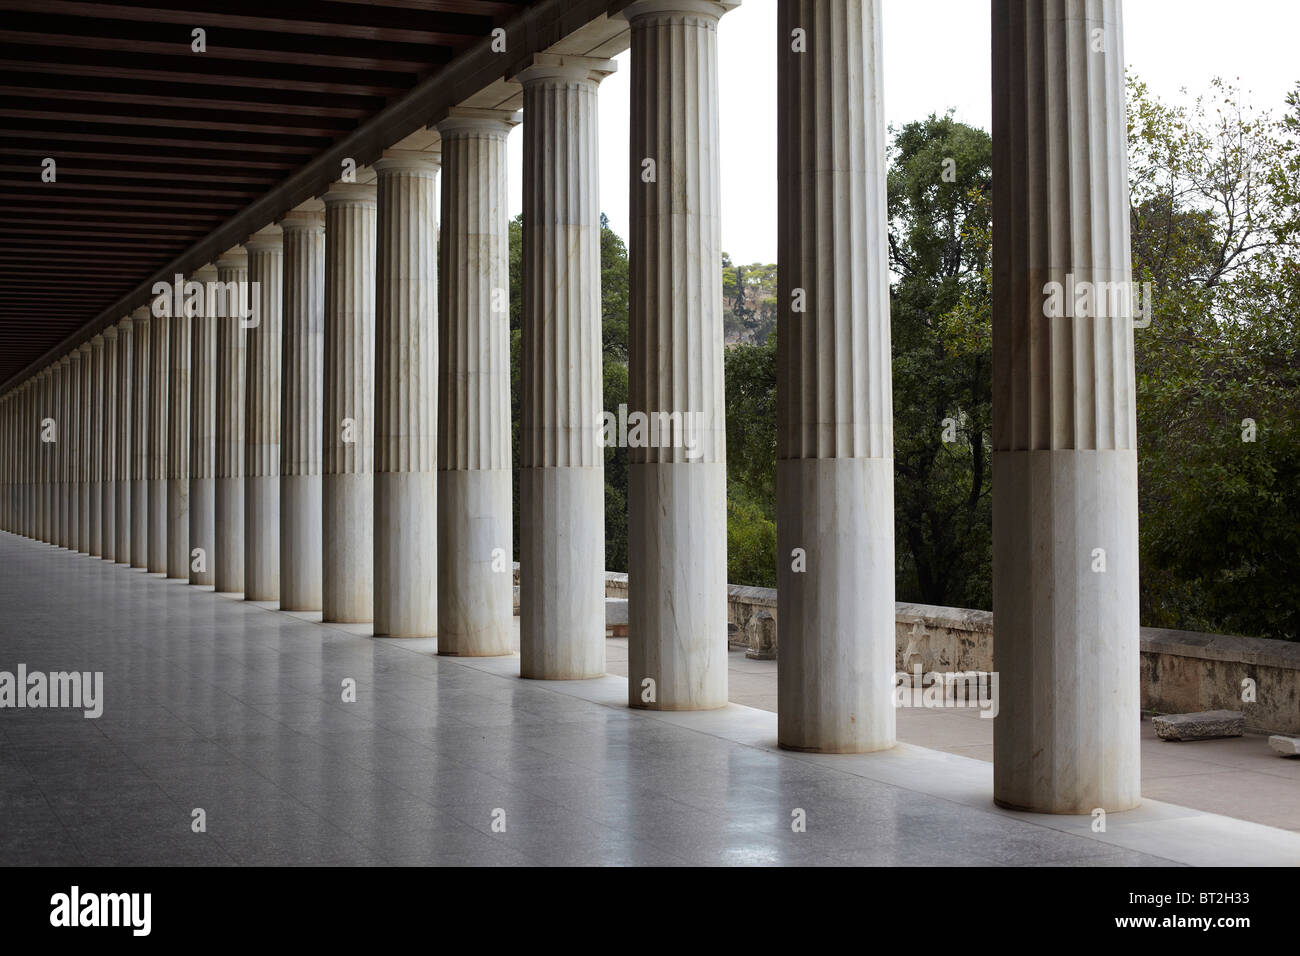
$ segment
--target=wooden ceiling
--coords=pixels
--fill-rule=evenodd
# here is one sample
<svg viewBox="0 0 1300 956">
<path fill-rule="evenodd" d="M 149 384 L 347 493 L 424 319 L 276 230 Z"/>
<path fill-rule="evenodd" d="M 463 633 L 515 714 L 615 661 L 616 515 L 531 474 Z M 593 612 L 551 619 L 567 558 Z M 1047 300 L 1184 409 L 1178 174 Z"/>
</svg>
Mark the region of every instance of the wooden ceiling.
<svg viewBox="0 0 1300 956">
<path fill-rule="evenodd" d="M 204 236 L 493 30 L 518 14 L 531 0 L 178 0 L 163 7 L 144 0 L 0 0 L 0 383 L 4 383 Z M 206 52 L 192 51 L 192 30 L 205 30 Z M 42 181 L 44 159 L 55 160 L 55 182 Z"/>
</svg>

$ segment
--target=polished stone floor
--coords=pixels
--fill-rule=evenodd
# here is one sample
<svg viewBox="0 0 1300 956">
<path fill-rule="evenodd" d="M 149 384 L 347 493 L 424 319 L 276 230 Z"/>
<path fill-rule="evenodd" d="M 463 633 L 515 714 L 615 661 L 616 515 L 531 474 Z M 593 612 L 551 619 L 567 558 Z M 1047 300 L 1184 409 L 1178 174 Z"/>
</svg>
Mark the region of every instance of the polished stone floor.
<svg viewBox="0 0 1300 956">
<path fill-rule="evenodd" d="M 1107 833 L 1092 833 L 1087 819 L 1011 813 L 992 807 L 990 767 L 981 761 L 904 744 L 885 754 L 840 757 L 776 751 L 774 714 L 738 705 L 705 714 L 629 712 L 624 679 L 546 683 L 520 680 L 517 659 L 439 659 L 434 641 L 375 640 L 353 628 L 333 627 L 0 532 L 0 671 L 103 671 L 105 713 L 95 720 L 71 710 L 0 710 L 0 864 L 571 864 L 1160 865 L 1221 862 L 1300 863 L 1300 835 L 1152 801 L 1139 810 L 1112 815 Z M 195 810 L 202 810 L 206 831 L 194 833 Z M 348 681 L 355 681 L 356 702 L 343 700 Z M 791 828 L 801 810 L 806 831 Z"/>
</svg>

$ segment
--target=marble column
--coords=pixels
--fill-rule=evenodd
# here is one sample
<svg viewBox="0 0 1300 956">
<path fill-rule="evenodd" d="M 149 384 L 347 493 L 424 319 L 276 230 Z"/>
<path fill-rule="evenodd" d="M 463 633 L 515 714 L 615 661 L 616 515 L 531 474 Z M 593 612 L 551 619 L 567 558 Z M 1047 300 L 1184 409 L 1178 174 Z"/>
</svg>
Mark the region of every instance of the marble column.
<svg viewBox="0 0 1300 956">
<path fill-rule="evenodd" d="M 83 550 L 80 536 L 81 516 L 80 508 L 81 494 L 81 462 L 83 402 L 82 377 L 83 354 L 79 346 L 69 354 L 68 375 L 68 433 L 65 451 L 65 504 L 67 519 L 67 528 L 65 534 L 65 546 L 70 550 L 79 552 Z"/>
<path fill-rule="evenodd" d="M 280 507 L 280 605 L 282 610 L 309 611 L 322 610 L 322 441 L 324 338 L 324 277 L 325 231 L 322 203 L 316 200 L 286 215 L 279 223 L 283 232 L 283 312 Z"/>
<path fill-rule="evenodd" d="M 777 588 L 781 641 L 778 671 L 778 741 L 783 748 L 837 753 L 879 751 L 895 744 L 895 639 L 891 355 L 884 115 L 881 50 L 881 0 L 789 0 L 778 11 L 778 302 L 781 309 L 777 364 Z M 790 38 L 797 29 L 805 31 L 806 51 L 792 51 Z"/>
<path fill-rule="evenodd" d="M 150 518 L 149 502 L 151 449 L 156 438 L 151 431 L 150 404 L 153 391 L 151 380 L 152 366 L 152 317 L 149 307 L 143 306 L 133 312 L 132 345 L 131 507 L 130 563 L 133 568 L 148 569 Z"/>
<path fill-rule="evenodd" d="M 376 189 L 373 185 L 334 183 L 325 194 L 325 321 L 322 512 L 323 524 L 323 620 L 327 622 L 365 622 L 373 620 L 374 396 L 376 211 Z"/>
<path fill-rule="evenodd" d="M 517 121 L 511 112 L 458 109 L 436 125 L 441 138 L 441 227 L 439 239 L 437 485 L 437 629 L 439 654 L 466 656 L 497 656 L 513 653 L 513 558 L 509 310 L 509 254 L 506 137 Z"/>
<path fill-rule="evenodd" d="M 80 553 L 89 555 L 91 544 L 90 526 L 91 468 L 91 455 L 94 405 L 93 400 L 93 367 L 92 346 L 89 341 L 79 346 L 80 360 L 78 369 L 80 374 L 77 455 L 75 462 L 77 489 L 75 513 L 77 518 L 76 547 Z"/>
<path fill-rule="evenodd" d="M 437 151 L 387 150 L 374 165 L 377 175 L 376 360 L 376 399 L 374 540 L 374 636 L 425 637 L 436 635 L 437 526 L 436 449 L 437 356 L 436 185 L 440 155 Z"/>
<path fill-rule="evenodd" d="M 244 512 L 246 337 L 245 325 L 248 302 L 248 258 L 244 247 L 234 247 L 216 262 L 221 293 L 216 317 L 215 458 L 215 494 L 213 552 L 208 556 L 216 592 L 243 593 L 245 585 Z"/>
<path fill-rule="evenodd" d="M 645 435 L 629 451 L 629 705 L 653 709 L 682 710 L 719 708 L 727 704 L 726 476 L 722 331 L 718 105 L 716 31 L 719 18 L 732 4 L 700 0 L 637 0 L 622 11 L 631 24 L 631 111 L 629 412 L 646 415 Z"/>
<path fill-rule="evenodd" d="M 57 415 L 55 384 L 56 364 L 51 364 L 41 374 L 41 398 L 37 423 L 40 446 L 40 482 L 39 497 L 40 531 L 39 540 L 53 544 L 55 520 L 53 482 L 55 471 L 55 456 L 59 426 Z"/>
<path fill-rule="evenodd" d="M 54 457 L 53 492 L 54 525 L 52 543 L 61 548 L 67 548 L 70 537 L 69 488 L 69 454 L 74 432 L 72 424 L 73 410 L 71 387 L 73 376 L 70 366 L 71 358 L 65 355 L 56 362 L 55 393 L 57 432 L 57 439 L 53 444 Z"/>
<path fill-rule="evenodd" d="M 118 327 L 108 327 L 101 333 L 103 338 L 103 386 L 102 397 L 103 423 L 101 433 L 101 547 L 100 557 L 111 562 L 116 562 L 117 533 L 116 529 L 118 456 L 118 389 L 120 384 Z"/>
<path fill-rule="evenodd" d="M 87 443 L 86 451 L 88 488 L 86 498 L 88 553 L 94 557 L 103 557 L 103 512 L 102 508 L 104 479 L 103 467 L 105 406 L 107 393 L 105 379 L 104 350 L 105 337 L 102 333 L 93 337 L 90 342 L 89 414 L 90 426 L 86 439 Z"/>
<path fill-rule="evenodd" d="M 191 311 L 183 302 L 174 304 L 175 315 L 168 316 L 167 431 L 166 451 L 164 468 L 166 488 L 166 536 L 165 571 L 169 578 L 188 579 L 190 573 L 189 516 L 190 402 L 191 385 L 190 370 L 192 323 Z M 203 308 L 196 302 L 195 312 Z"/>
<path fill-rule="evenodd" d="M 135 360 L 134 338 L 135 332 L 133 319 L 128 316 L 117 324 L 117 396 L 115 431 L 116 442 L 115 459 L 115 539 L 114 555 L 116 563 L 130 566 L 132 554 L 133 461 L 132 457 L 134 376 L 133 367 Z"/>
<path fill-rule="evenodd" d="M 248 252 L 248 275 L 253 313 L 246 335 L 245 500 L 244 562 L 245 598 L 251 601 L 279 601 L 280 594 L 280 452 L 282 344 L 282 285 L 283 263 L 282 230 L 273 224 L 258 231 L 244 244 Z"/>
<path fill-rule="evenodd" d="M 522 677 L 538 679 L 587 679 L 605 675 L 605 613 L 604 454 L 602 446 L 603 356 L 599 216 L 598 83 L 615 69 L 614 61 L 544 54 L 533 57 L 513 78 L 524 86 L 521 362 L 522 390 L 520 433 L 520 648 Z"/>
<path fill-rule="evenodd" d="M 992 23 L 993 179 L 1000 185 L 993 196 L 993 606 L 997 629 L 993 664 L 1000 677 L 1000 708 L 994 724 L 994 799 L 1004 807 L 1068 814 L 1126 810 L 1140 804 L 1138 535 L 1135 396 L 1123 33 L 1119 0 L 994 0 Z M 1059 314 L 1052 306 L 1051 285 L 1095 292 L 1091 304 L 1080 297 Z"/>
<path fill-rule="evenodd" d="M 216 549 L 216 489 L 218 326 L 227 320 L 220 317 L 216 296 L 207 296 L 207 289 L 217 290 L 218 270 L 212 265 L 204 265 L 190 278 L 204 290 L 204 298 L 191 310 L 190 327 L 190 377 L 188 574 L 190 584 L 208 586 L 215 584 L 214 568 Z"/>
<path fill-rule="evenodd" d="M 168 482 L 167 478 L 168 456 L 167 447 L 170 393 L 168 381 L 170 368 L 170 329 L 173 319 L 169 316 L 151 316 L 149 326 L 149 386 L 146 429 L 148 433 L 146 466 L 147 496 L 147 570 L 151 573 L 167 574 Z"/>
</svg>

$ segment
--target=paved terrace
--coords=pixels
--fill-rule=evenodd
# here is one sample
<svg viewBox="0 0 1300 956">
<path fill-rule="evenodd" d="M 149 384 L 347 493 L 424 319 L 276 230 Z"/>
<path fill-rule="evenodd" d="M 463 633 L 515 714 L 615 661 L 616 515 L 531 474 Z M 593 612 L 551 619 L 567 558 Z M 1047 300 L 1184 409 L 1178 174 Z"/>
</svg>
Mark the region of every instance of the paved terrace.
<svg viewBox="0 0 1300 956">
<path fill-rule="evenodd" d="M 839 757 L 776 750 L 776 714 L 735 703 L 719 711 L 686 713 L 630 711 L 624 678 L 542 683 L 518 679 L 518 658 L 439 659 L 434 640 L 379 640 L 357 627 L 315 624 L 310 614 L 290 614 L 8 534 L 0 536 L 0 669 L 104 671 L 105 707 L 99 720 L 60 710 L 0 710 L 0 864 L 561 864 L 1164 865 L 1300 863 L 1300 834 L 1155 800 L 1109 819 L 1106 833 L 1091 833 L 1089 818 L 1012 813 L 993 807 L 991 763 L 905 742 L 886 753 Z M 357 702 L 341 701 L 344 678 L 357 681 Z M 807 832 L 790 829 L 794 809 L 806 811 Z M 191 832 L 194 809 L 206 813 L 206 833 Z M 505 832 L 493 831 L 496 811 L 504 811 Z"/>
</svg>

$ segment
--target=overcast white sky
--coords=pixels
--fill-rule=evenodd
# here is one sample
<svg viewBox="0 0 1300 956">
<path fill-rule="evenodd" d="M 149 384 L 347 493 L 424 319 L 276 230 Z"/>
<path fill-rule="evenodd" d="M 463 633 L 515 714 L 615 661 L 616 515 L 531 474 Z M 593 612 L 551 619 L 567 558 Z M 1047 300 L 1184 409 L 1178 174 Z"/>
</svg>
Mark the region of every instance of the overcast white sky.
<svg viewBox="0 0 1300 956">
<path fill-rule="evenodd" d="M 1161 98 L 1178 99 L 1183 86 L 1191 98 L 1207 89 L 1215 74 L 1238 81 L 1252 104 L 1281 113 L 1285 95 L 1300 78 L 1300 2 L 1292 0 L 1129 0 L 1124 4 L 1126 60 Z M 737 262 L 776 262 L 775 50 L 776 0 L 746 0 L 721 20 L 718 33 L 722 162 L 722 248 Z M 883 58 L 886 122 L 898 125 L 955 107 L 957 119 L 987 129 L 990 125 L 990 17 L 988 0 L 884 0 Z M 627 236 L 629 53 L 618 57 L 619 71 L 600 85 L 601 204 L 619 235 Z M 510 216 L 520 212 L 522 131 L 516 128 L 510 138 Z"/>
</svg>

